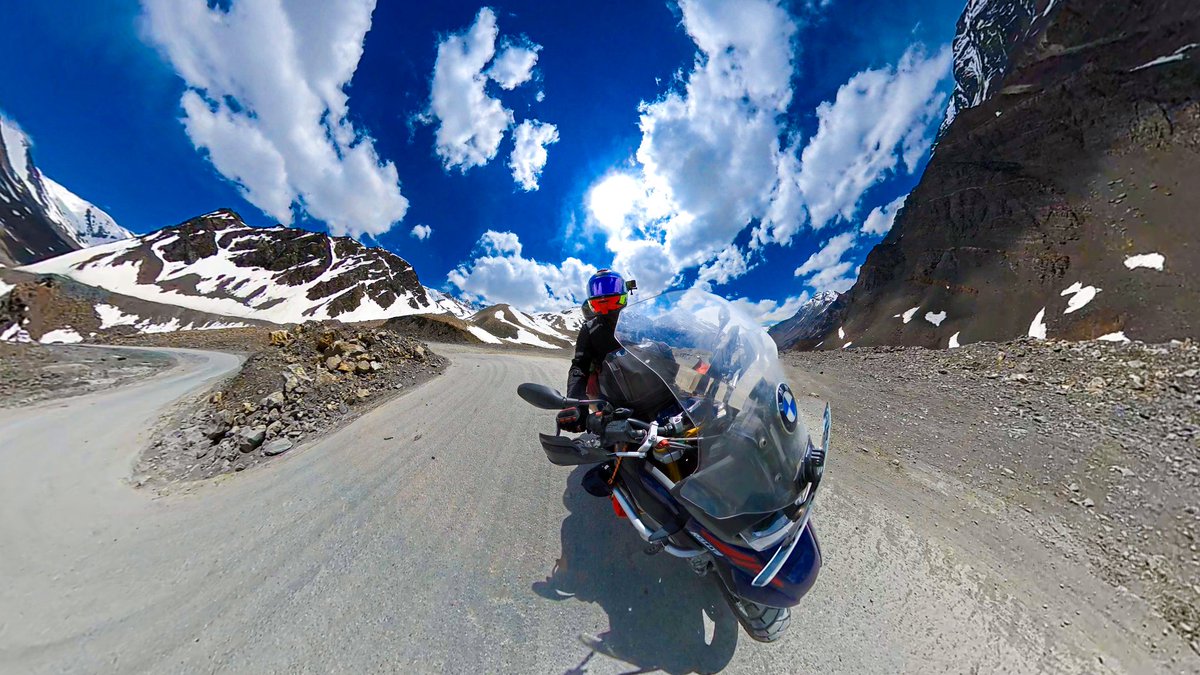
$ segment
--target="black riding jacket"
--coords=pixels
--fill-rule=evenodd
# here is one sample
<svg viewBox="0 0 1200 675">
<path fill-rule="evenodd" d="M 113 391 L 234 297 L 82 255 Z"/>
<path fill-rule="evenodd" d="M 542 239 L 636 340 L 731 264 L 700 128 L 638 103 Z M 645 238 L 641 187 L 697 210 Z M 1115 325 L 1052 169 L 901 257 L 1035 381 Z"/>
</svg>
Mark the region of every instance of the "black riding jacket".
<svg viewBox="0 0 1200 675">
<path fill-rule="evenodd" d="M 593 316 L 580 329 L 568 377 L 566 397 L 580 399 L 586 398 L 586 390 L 589 377 L 592 373 L 598 371 L 605 358 L 608 354 L 621 348 L 614 334 L 617 322 L 617 313 Z"/>
</svg>

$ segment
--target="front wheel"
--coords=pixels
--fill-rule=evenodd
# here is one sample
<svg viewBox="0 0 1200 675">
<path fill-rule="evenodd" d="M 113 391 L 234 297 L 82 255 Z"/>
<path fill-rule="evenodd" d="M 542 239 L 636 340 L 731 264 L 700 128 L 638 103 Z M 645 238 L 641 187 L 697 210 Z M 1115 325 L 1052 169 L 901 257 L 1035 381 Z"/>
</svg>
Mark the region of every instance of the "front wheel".
<svg viewBox="0 0 1200 675">
<path fill-rule="evenodd" d="M 721 590 L 723 596 L 739 622 L 751 638 L 757 641 L 767 643 L 773 642 L 779 639 L 790 625 L 790 610 L 786 608 L 777 608 L 756 604 L 737 597 L 730 592 L 721 580 L 717 578 L 717 583 Z"/>
</svg>

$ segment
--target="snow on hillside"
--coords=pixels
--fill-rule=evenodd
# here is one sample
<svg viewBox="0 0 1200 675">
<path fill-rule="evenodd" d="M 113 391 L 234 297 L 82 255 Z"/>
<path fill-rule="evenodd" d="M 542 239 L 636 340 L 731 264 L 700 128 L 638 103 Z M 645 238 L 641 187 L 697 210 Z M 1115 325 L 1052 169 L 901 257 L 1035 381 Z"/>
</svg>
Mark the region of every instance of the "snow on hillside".
<svg viewBox="0 0 1200 675">
<path fill-rule="evenodd" d="M 31 273 L 55 273 L 120 294 L 221 315 L 284 323 L 332 319 L 348 322 L 381 319 L 408 314 L 446 311 L 434 305 L 409 264 L 388 251 L 368 248 L 349 238 L 332 238 L 322 233 L 283 227 L 253 228 L 244 224 L 236 213 L 223 209 L 144 236 L 66 254 L 23 268 Z"/>
<path fill-rule="evenodd" d="M 33 162 L 30 139 L 16 124 L 0 116 L 0 140 L 3 146 L 5 162 L 0 163 L 0 169 L 7 165 L 8 180 L 0 184 L 0 198 L 8 208 L 0 211 L 0 226 L 17 225 L 16 219 L 23 221 L 40 216 L 64 238 L 81 248 L 131 238 L 133 234 L 118 225 L 110 215 L 44 174 Z"/>
</svg>

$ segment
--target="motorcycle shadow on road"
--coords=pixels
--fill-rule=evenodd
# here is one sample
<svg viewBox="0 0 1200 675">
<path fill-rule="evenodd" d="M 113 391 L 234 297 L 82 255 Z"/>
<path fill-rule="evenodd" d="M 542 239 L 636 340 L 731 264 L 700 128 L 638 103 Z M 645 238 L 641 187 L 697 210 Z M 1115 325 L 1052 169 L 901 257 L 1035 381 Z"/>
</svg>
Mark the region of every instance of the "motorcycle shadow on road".
<svg viewBox="0 0 1200 675">
<path fill-rule="evenodd" d="M 533 592 L 551 601 L 573 600 L 597 603 L 609 617 L 609 629 L 597 636 L 581 635 L 580 640 L 591 650 L 635 665 L 643 671 L 662 670 L 671 673 L 718 672 L 732 660 L 740 628 L 718 590 L 715 577 L 698 578 L 686 562 L 664 553 L 649 557 L 643 552 L 645 545 L 625 520 L 615 517 L 609 500 L 588 495 L 579 484 L 587 467 L 580 467 L 569 476 L 562 500 L 570 513 L 561 526 L 561 555 L 548 578 L 533 584 Z M 580 664 L 569 672 L 584 672 L 595 653 L 588 653 Z"/>
</svg>

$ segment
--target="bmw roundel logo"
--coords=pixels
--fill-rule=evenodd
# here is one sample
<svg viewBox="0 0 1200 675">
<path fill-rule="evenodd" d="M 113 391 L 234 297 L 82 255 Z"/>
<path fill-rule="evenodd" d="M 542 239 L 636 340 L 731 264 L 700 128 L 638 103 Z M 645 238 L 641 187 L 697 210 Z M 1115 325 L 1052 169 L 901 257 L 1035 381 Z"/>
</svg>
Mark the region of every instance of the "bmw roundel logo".
<svg viewBox="0 0 1200 675">
<path fill-rule="evenodd" d="M 780 383 L 777 389 L 777 403 L 780 417 L 786 431 L 790 433 L 794 433 L 798 423 L 798 406 L 795 398 L 789 386 L 785 383 Z"/>
</svg>

